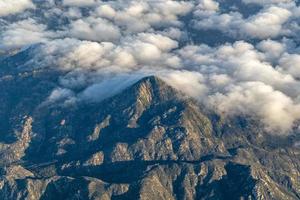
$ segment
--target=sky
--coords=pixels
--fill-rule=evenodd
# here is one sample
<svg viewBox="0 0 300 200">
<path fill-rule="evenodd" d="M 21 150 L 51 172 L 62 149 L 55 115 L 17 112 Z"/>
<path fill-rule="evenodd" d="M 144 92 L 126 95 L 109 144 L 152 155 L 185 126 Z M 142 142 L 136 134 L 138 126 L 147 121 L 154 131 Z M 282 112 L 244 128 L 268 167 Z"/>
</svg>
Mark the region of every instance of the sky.
<svg viewBox="0 0 300 200">
<path fill-rule="evenodd" d="M 0 0 L 0 51 L 8 52 L 14 50 L 25 51 L 30 55 L 19 68 L 29 70 L 33 70 L 46 68 L 63 71 L 57 88 L 52 91 L 46 101 L 53 103 L 63 102 L 65 104 L 85 102 L 98 102 L 121 91 L 144 76 L 157 75 L 175 88 L 196 99 L 203 105 L 221 114 L 231 116 L 254 116 L 261 120 L 268 132 L 276 134 L 289 134 L 299 127 L 300 112 L 300 4 L 295 0 L 201 0 L 187 1 L 159 0 L 129 1 L 121 0 L 111 1 L 89 0 Z"/>
</svg>

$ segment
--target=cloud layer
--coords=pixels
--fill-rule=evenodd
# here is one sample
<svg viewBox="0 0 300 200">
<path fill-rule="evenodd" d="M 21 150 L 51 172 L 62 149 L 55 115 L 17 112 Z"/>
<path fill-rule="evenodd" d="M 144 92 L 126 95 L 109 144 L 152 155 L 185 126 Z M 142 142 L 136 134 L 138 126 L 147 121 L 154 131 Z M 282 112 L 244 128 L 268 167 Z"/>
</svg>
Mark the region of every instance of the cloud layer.
<svg viewBox="0 0 300 200">
<path fill-rule="evenodd" d="M 9 15 L 19 13 L 27 9 L 34 9 L 35 7 L 31 0 L 0 0 L 0 17 Z"/>
<path fill-rule="evenodd" d="M 6 14 L 2 20 L 4 25 L 0 30 L 1 48 L 8 50 L 36 44 L 30 51 L 31 56 L 20 68 L 30 70 L 41 68 L 61 70 L 66 74 L 60 77 L 59 87 L 52 92 L 47 101 L 53 103 L 79 103 L 83 101 L 100 101 L 120 91 L 144 76 L 156 74 L 172 86 L 197 99 L 205 106 L 225 115 L 233 116 L 240 115 L 256 117 L 262 121 L 269 133 L 288 134 L 300 124 L 300 49 L 298 48 L 300 39 L 300 9 L 294 0 L 268 0 L 264 1 L 242 0 L 239 5 L 231 5 L 230 1 L 199 0 L 195 1 L 174 1 L 170 0 L 158 1 L 89 1 L 71 0 L 55 1 L 49 0 L 42 3 L 36 1 L 27 7 L 20 2 L 15 8 L 23 7 L 13 20 L 6 16 L 17 13 L 5 8 Z M 199 42 L 198 38 L 204 38 L 208 36 L 214 43 L 210 41 Z M 254 5 L 258 8 L 245 13 L 245 9 Z M 35 8 L 34 12 L 26 8 Z"/>
</svg>

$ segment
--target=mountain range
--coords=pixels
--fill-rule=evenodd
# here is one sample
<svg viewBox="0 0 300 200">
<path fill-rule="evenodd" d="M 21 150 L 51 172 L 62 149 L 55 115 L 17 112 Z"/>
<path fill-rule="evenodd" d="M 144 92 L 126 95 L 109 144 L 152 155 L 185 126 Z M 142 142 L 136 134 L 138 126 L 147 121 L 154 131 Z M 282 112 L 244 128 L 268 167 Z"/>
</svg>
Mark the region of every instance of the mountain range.
<svg viewBox="0 0 300 200">
<path fill-rule="evenodd" d="M 83 102 L 66 105 L 62 102 L 51 103 L 46 101 L 52 90 L 57 87 L 60 71 L 40 69 L 30 71 L 22 70 L 14 70 L 18 60 L 15 56 L 12 63 L 9 58 L 1 61 L 0 82 L 0 186 L 0 199 L 57 199 L 144 199 L 250 199 L 300 199 L 300 155 L 299 136 L 292 134 L 288 136 L 278 136 L 267 133 L 259 120 L 248 116 L 232 117 L 218 114 L 202 106 L 198 101 L 186 96 L 155 76 L 144 77 L 121 92 L 100 102 Z"/>
</svg>

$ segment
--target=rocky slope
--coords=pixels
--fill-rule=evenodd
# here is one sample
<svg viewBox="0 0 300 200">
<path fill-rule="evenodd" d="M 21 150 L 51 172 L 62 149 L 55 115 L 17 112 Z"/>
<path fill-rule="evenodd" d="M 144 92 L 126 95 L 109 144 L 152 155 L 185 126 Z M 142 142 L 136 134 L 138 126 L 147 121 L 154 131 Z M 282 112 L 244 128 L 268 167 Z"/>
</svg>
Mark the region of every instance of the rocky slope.
<svg viewBox="0 0 300 200">
<path fill-rule="evenodd" d="M 0 165 L 1 169 L 0 186 L 0 199 L 102 199 L 255 199 L 300 199 L 300 148 L 296 145 L 299 140 L 297 135 L 280 138 L 265 133 L 259 122 L 247 117 L 229 118 L 204 109 L 195 101 L 184 96 L 158 78 L 153 76 L 144 78 L 115 96 L 98 103 L 84 103 L 65 106 L 61 104 L 43 104 L 45 100 L 57 85 L 57 72 L 42 70 L 13 73 L 8 68 L 2 67 L 0 75 Z M 1 66 L 9 66 L 9 60 L 6 61 Z"/>
</svg>

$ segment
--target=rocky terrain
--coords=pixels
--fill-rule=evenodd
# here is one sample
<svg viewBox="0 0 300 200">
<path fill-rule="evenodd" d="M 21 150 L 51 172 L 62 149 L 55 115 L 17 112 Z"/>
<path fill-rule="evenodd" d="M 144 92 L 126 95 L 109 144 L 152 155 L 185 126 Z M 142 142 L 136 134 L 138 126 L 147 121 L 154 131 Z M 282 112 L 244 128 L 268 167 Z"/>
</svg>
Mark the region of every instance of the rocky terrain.
<svg viewBox="0 0 300 200">
<path fill-rule="evenodd" d="M 300 157 L 299 134 L 281 137 L 273 136 L 265 132 L 258 120 L 245 116 L 232 118 L 220 115 L 205 109 L 194 100 L 186 97 L 155 76 L 144 78 L 115 96 L 97 103 L 66 104 L 60 103 L 51 104 L 44 101 L 57 85 L 58 74 L 63 72 L 40 70 L 30 71 L 22 70 L 11 71 L 13 64 L 18 65 L 16 56 L 12 65 L 9 59 L 1 60 L 0 83 L 0 191 L 0 199 L 8 200 L 23 199 L 33 200 L 38 199 L 96 199 L 100 200 L 113 199 L 230 199 L 300 199 Z"/>
</svg>

